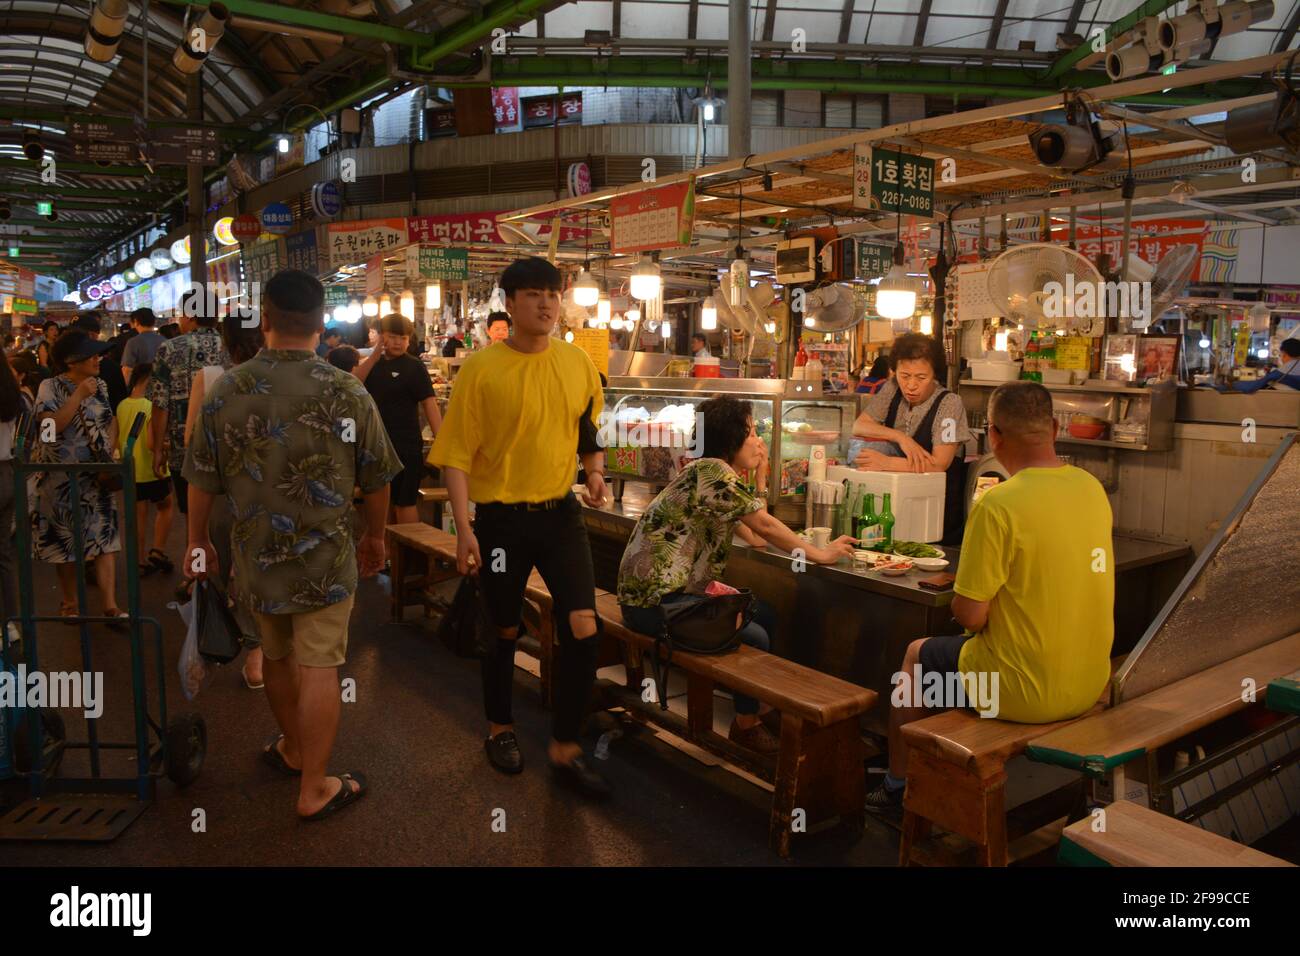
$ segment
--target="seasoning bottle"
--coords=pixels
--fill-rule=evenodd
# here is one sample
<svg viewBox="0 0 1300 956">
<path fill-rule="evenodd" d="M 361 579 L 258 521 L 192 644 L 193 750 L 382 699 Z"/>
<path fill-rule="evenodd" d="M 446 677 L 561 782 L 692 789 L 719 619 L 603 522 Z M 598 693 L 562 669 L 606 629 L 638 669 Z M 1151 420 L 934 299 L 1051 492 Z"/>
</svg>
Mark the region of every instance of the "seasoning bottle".
<svg viewBox="0 0 1300 956">
<path fill-rule="evenodd" d="M 881 535 L 880 550 L 887 552 L 892 551 L 894 545 L 893 532 L 895 520 L 891 507 L 891 493 L 884 493 L 882 508 L 877 520 L 879 524 Z"/>
</svg>

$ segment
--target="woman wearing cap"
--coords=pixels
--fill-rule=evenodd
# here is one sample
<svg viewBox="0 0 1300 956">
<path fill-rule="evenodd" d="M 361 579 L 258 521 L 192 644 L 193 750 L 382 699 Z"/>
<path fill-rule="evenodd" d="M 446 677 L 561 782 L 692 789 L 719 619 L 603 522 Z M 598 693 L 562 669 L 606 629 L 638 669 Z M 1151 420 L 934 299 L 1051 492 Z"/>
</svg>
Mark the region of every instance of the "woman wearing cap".
<svg viewBox="0 0 1300 956">
<path fill-rule="evenodd" d="M 95 577 L 104 601 L 104 616 L 127 618 L 115 603 L 115 553 L 120 550 L 119 522 L 115 494 L 100 487 L 92 473 L 79 475 L 79 502 L 72 502 L 69 474 L 46 470 L 29 476 L 29 495 L 36 505 L 32 518 L 35 556 L 56 566 L 62 594 L 60 614 L 68 618 L 78 614 L 76 595 L 76 562 L 94 560 Z M 62 464 L 110 460 L 116 447 L 117 430 L 105 383 L 97 377 L 101 355 L 110 345 L 93 340 L 81 330 L 69 330 L 59 337 L 52 352 L 57 374 L 41 383 L 34 408 L 36 437 L 32 457 L 35 463 Z M 81 511 L 82 553 L 76 553 L 73 526 L 73 508 Z M 53 441 L 41 440 L 49 428 L 45 421 L 53 421 Z"/>
</svg>

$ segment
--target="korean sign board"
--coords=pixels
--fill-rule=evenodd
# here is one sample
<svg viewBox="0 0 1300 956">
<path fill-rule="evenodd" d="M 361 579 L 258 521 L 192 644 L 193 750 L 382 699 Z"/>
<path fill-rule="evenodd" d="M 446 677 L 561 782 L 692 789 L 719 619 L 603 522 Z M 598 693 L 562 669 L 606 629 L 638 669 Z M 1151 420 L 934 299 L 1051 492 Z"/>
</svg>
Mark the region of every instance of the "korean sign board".
<svg viewBox="0 0 1300 956">
<path fill-rule="evenodd" d="M 469 250 L 432 245 L 420 245 L 415 259 L 419 278 L 452 281 L 463 281 L 469 279 Z"/>
<path fill-rule="evenodd" d="M 73 146 L 73 156 L 79 159 L 100 160 L 112 162 L 133 162 L 138 160 L 139 143 L 153 162 L 178 165 L 193 164 L 215 165 L 219 158 L 220 144 L 219 133 L 215 128 L 199 126 L 159 126 L 138 132 L 130 126 L 74 119 L 70 124 L 68 134 Z"/>
<path fill-rule="evenodd" d="M 392 218 L 333 223 L 326 225 L 330 268 L 362 263 L 374 256 L 408 245 L 407 221 L 403 218 Z"/>
<path fill-rule="evenodd" d="M 861 279 L 871 279 L 884 276 L 892 266 L 893 260 L 893 247 L 873 244 L 862 240 L 856 240 L 857 251 L 856 278 Z"/>
<path fill-rule="evenodd" d="M 319 256 L 316 230 L 313 228 L 285 237 L 286 265 L 288 269 L 299 270 L 314 276 L 319 275 Z"/>
<path fill-rule="evenodd" d="M 556 124 L 558 107 L 558 123 L 562 125 L 582 123 L 582 96 L 581 92 L 564 93 L 558 96 L 548 95 L 525 98 L 520 103 L 524 129 L 552 126 Z"/>
<path fill-rule="evenodd" d="M 466 213 L 411 217 L 406 220 L 407 240 L 410 244 L 451 243 L 462 244 L 507 244 L 498 231 L 495 210 L 477 213 Z M 580 241 L 586 234 L 583 228 L 565 225 L 562 229 L 560 239 L 565 242 Z M 538 238 L 545 242 L 551 228 L 544 225 L 538 233 Z"/>
<path fill-rule="evenodd" d="M 891 149 L 874 148 L 859 142 L 855 147 L 854 167 L 853 208 L 871 209 L 902 214 L 929 217 L 933 216 L 935 162 L 931 159 Z"/>
<path fill-rule="evenodd" d="M 500 87 L 491 89 L 491 106 L 493 111 L 495 128 L 496 132 L 511 132 L 520 130 L 522 126 L 522 116 L 520 106 L 519 88 Z"/>
<path fill-rule="evenodd" d="M 243 245 L 242 260 L 245 284 L 263 284 L 284 267 L 283 240 L 276 238 Z"/>
<path fill-rule="evenodd" d="M 611 203 L 612 232 L 611 239 L 611 251 L 618 253 L 657 250 L 689 245 L 693 228 L 695 190 L 693 178 L 686 182 L 643 190 L 614 198 Z"/>
</svg>

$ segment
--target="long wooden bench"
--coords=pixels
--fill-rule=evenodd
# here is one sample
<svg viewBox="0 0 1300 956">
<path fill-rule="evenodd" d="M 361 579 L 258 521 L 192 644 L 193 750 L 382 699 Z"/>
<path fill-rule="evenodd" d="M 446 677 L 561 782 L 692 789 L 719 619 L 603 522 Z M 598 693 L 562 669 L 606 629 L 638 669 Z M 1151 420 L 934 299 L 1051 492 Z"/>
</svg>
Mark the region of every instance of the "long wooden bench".
<svg viewBox="0 0 1300 956">
<path fill-rule="evenodd" d="M 769 844 L 782 856 L 788 855 L 797 810 L 803 810 L 803 822 L 810 826 L 838 816 L 860 827 L 865 795 L 863 768 L 864 747 L 858 728 L 858 717 L 873 706 L 877 696 L 874 692 L 744 645 L 728 655 L 706 656 L 677 651 L 672 664 L 688 677 L 687 719 L 642 701 L 643 653 L 653 645 L 653 639 L 626 627 L 615 596 L 598 588 L 596 608 L 604 627 L 605 641 L 622 649 L 615 659 L 603 652 L 600 663 L 623 663 L 628 679 L 618 702 L 637 719 L 659 725 L 775 784 L 769 827 Z M 428 584 L 455 576 L 456 537 L 424 524 L 397 524 L 386 528 L 393 565 L 393 615 L 399 620 L 409 604 L 426 604 Z M 782 714 L 781 748 L 775 761 L 739 747 L 713 731 L 713 687 L 719 685 L 739 691 L 776 707 Z M 539 633 L 542 696 L 550 705 L 555 637 L 551 597 L 539 575 L 532 573 L 525 596 L 536 605 L 536 618 L 528 621 Z M 408 576 L 414 554 L 427 557 L 431 569 L 413 578 Z"/>
<path fill-rule="evenodd" d="M 769 845 L 782 856 L 788 856 L 796 811 L 802 810 L 807 825 L 838 817 L 860 828 L 865 798 L 864 748 L 858 724 L 858 717 L 875 705 L 877 693 L 746 645 L 724 655 L 698 655 L 678 650 L 673 653 L 671 666 L 685 673 L 687 682 L 687 719 L 642 702 L 642 684 L 646 668 L 645 654 L 653 652 L 654 638 L 626 627 L 615 595 L 601 591 L 597 597 L 597 609 L 607 635 L 623 643 L 627 650 L 624 704 L 634 716 L 658 724 L 774 783 L 774 791 L 769 824 Z M 713 730 L 714 686 L 735 690 L 771 705 L 782 713 L 780 747 L 775 764 L 737 746 Z"/>
<path fill-rule="evenodd" d="M 1069 825 L 1063 832 L 1059 852 L 1059 861 L 1070 865 L 1133 867 L 1288 867 L 1294 864 L 1263 853 L 1193 825 L 1172 818 L 1129 801 L 1120 800 L 1105 807 L 1103 816 L 1086 818 Z"/>
<path fill-rule="evenodd" d="M 903 744 L 908 748 L 907 779 L 899 860 L 903 867 L 915 862 L 918 843 L 929 835 L 934 824 L 975 844 L 977 861 L 984 866 L 1006 866 L 1008 861 L 1008 833 L 1005 800 L 1006 763 L 1026 750 L 1031 741 L 1056 728 L 1069 725 L 1072 721 L 1044 724 L 1020 724 L 993 718 L 983 718 L 968 710 L 950 710 L 906 725 L 902 731 Z"/>
</svg>

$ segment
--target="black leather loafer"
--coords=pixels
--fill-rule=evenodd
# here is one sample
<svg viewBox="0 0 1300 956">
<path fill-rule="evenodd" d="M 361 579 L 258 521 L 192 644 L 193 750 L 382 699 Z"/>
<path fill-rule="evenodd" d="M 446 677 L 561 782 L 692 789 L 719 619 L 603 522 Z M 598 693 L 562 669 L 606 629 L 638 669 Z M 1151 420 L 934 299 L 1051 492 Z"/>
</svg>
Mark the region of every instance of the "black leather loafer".
<svg viewBox="0 0 1300 956">
<path fill-rule="evenodd" d="M 489 737 L 485 741 L 484 747 L 492 766 L 503 773 L 516 774 L 523 772 L 523 759 L 515 733 L 511 731 L 505 731 L 493 737 Z"/>
<path fill-rule="evenodd" d="M 550 764 L 557 781 L 591 799 L 600 800 L 609 798 L 612 794 L 612 790 L 607 781 L 587 764 L 585 757 L 579 756 L 567 764 Z"/>
</svg>

